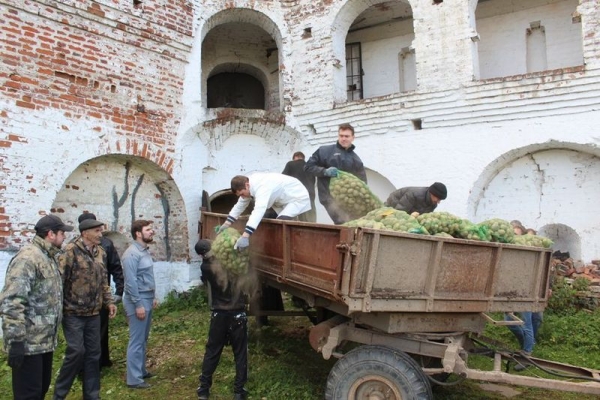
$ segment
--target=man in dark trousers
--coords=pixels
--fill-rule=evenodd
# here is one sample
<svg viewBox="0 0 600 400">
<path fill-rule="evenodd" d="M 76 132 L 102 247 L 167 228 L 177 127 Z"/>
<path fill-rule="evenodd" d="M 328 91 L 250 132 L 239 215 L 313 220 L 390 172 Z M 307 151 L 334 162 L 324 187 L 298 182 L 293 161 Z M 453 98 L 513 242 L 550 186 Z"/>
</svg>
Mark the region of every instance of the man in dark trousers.
<svg viewBox="0 0 600 400">
<path fill-rule="evenodd" d="M 314 199 L 315 201 L 315 177 L 304 170 L 305 165 L 306 165 L 304 153 L 298 151 L 293 154 L 293 160 L 288 162 L 284 168 L 282 174 L 294 177 L 300 181 L 307 189 L 310 197 L 311 210 L 308 211 L 297 216 L 299 221 L 310 222 L 316 222 L 316 213 Z"/>
<path fill-rule="evenodd" d="M 345 123 L 338 126 L 338 140 L 335 144 L 322 146 L 314 153 L 306 163 L 305 167 L 305 171 L 317 178 L 317 184 L 320 202 L 325 208 L 331 218 L 336 225 L 342 224 L 350 220 L 350 217 L 340 210 L 337 206 L 330 193 L 329 188 L 330 178 L 337 176 L 339 170 L 351 173 L 366 183 L 367 181 L 366 173 L 362 161 L 358 155 L 354 152 L 355 146 L 352 144 L 355 138 L 354 129 L 350 124 Z"/>
<path fill-rule="evenodd" d="M 411 214 L 416 213 L 420 214 L 433 212 L 441 201 L 447 198 L 447 188 L 442 182 L 436 182 L 428 187 L 405 187 L 397 190 L 391 193 L 386 201 L 385 205 Z"/>
<path fill-rule="evenodd" d="M 108 284 L 110 285 L 111 276 L 115 284 L 116 291 L 113 297 L 115 304 L 121 303 L 124 286 L 124 279 L 120 258 L 112 241 L 105 236 L 102 236 L 100 245 L 105 250 L 106 256 L 106 261 L 105 265 L 108 273 Z M 109 308 L 103 307 L 100 313 L 101 321 L 101 348 L 100 367 L 112 367 L 112 362 L 110 358 L 109 343 Z M 96 216 L 92 213 L 83 213 L 78 218 L 79 223 L 87 219 L 96 220 Z"/>
<path fill-rule="evenodd" d="M 100 371 L 99 364 L 101 348 L 100 341 L 100 310 L 106 306 L 109 311 L 109 318 L 114 318 L 117 311 L 106 276 L 105 253 L 100 245 L 104 223 L 89 219 L 79 224 L 80 236 L 65 247 L 65 251 L 57 258 L 63 284 L 63 331 L 67 347 L 61 368 L 56 379 L 53 400 L 63 400 L 67 398 L 74 380 L 78 373 L 83 369 L 83 398 L 93 400 L 100 398 Z"/>
<path fill-rule="evenodd" d="M 195 252 L 203 258 L 201 269 L 202 274 L 201 279 L 208 286 L 211 311 L 211 319 L 207 343 L 197 392 L 199 400 L 205 400 L 209 398 L 213 375 L 218 365 L 223 349 L 227 344 L 231 344 L 236 366 L 236 373 L 234 383 L 234 400 L 246 400 L 248 394 L 244 387 L 248 379 L 248 346 L 247 321 L 245 295 L 237 287 L 237 282 L 221 268 L 211 251 L 211 242 L 207 240 L 199 240 L 195 246 Z"/>
<path fill-rule="evenodd" d="M 58 330 L 62 317 L 63 299 L 63 286 L 56 257 L 59 253 L 67 231 L 73 231 L 73 226 L 65 225 L 57 215 L 45 215 L 35 225 L 35 235 L 31 243 L 25 246 L 13 257 L 8 266 L 4 287 L 0 295 L 0 315 L 2 322 L 4 344 L 8 354 L 7 362 L 12 371 L 12 390 L 14 399 L 44 399 L 51 383 L 53 355 L 57 344 Z M 9 398 L 9 394 L 5 393 L 1 398 Z"/>
</svg>

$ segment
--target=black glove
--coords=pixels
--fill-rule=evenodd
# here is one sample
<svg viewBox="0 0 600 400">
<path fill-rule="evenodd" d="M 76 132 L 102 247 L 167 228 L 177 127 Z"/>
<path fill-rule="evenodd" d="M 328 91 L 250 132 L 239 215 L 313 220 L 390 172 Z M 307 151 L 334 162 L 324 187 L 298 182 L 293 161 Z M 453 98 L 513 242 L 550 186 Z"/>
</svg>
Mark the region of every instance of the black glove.
<svg viewBox="0 0 600 400">
<path fill-rule="evenodd" d="M 24 342 L 11 342 L 8 357 L 8 365 L 12 368 L 16 369 L 20 367 L 23 363 L 25 354 L 25 349 Z"/>
</svg>

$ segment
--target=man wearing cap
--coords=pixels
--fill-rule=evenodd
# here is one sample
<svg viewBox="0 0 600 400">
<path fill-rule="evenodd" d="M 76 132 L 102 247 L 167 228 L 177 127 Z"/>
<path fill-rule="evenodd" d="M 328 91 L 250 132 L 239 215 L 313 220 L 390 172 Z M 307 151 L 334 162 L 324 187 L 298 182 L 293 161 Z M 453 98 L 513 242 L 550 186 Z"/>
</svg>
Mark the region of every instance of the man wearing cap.
<svg viewBox="0 0 600 400">
<path fill-rule="evenodd" d="M 35 225 L 36 234 L 31 244 L 25 246 L 13 257 L 8 266 L 4 288 L 0 294 L 0 315 L 3 324 L 4 346 L 8 353 L 8 364 L 12 370 L 12 389 L 14 399 L 43 399 L 48 390 L 51 381 L 53 353 L 57 344 L 58 329 L 62 316 L 62 283 L 56 257 L 65 238 L 65 232 L 74 230 L 72 226 L 66 225 L 56 215 L 48 215 L 41 218 Z"/>
<path fill-rule="evenodd" d="M 114 318 L 116 310 L 108 283 L 105 265 L 106 254 L 100 245 L 104 223 L 91 219 L 85 219 L 78 225 L 81 236 L 66 246 L 65 253 L 59 256 L 59 267 L 63 282 L 63 331 L 67 345 L 65 357 L 55 384 L 54 400 L 62 400 L 66 398 L 78 373 L 83 369 L 83 398 L 92 400 L 100 398 L 100 371 L 99 364 L 101 347 L 100 342 L 100 311 L 104 305 L 109 309 L 109 318 Z"/>
<path fill-rule="evenodd" d="M 447 187 L 442 183 L 436 182 L 429 187 L 405 187 L 397 190 L 391 193 L 386 201 L 385 205 L 411 214 L 416 213 L 420 214 L 433 212 L 442 200 L 447 199 Z"/>
<path fill-rule="evenodd" d="M 122 268 L 120 258 L 113 243 L 108 237 L 102 236 L 100 244 L 106 253 L 105 265 L 107 272 L 107 281 L 110 286 L 111 275 L 115 285 L 115 294 L 113 297 L 115 303 L 119 303 L 122 298 L 124 286 L 124 281 Z M 110 359 L 109 346 L 109 311 L 107 307 L 103 307 L 100 312 L 101 320 L 101 347 L 100 368 L 113 366 Z M 87 219 L 97 220 L 96 216 L 92 213 L 84 213 L 79 216 L 78 221 L 80 223 Z"/>
<path fill-rule="evenodd" d="M 224 271 L 217 262 L 211 250 L 211 242 L 207 240 L 199 240 L 195 246 L 196 253 L 202 257 L 203 261 L 201 267 L 201 279 L 208 286 L 210 293 L 211 320 L 208 336 L 197 393 L 199 400 L 209 400 L 210 391 L 213 381 L 213 375 L 218 365 L 222 351 L 227 344 L 231 344 L 236 366 L 236 371 L 234 383 L 234 400 L 247 400 L 247 392 L 244 386 L 248 379 L 248 348 L 247 321 L 245 297 L 237 282 Z"/>
</svg>

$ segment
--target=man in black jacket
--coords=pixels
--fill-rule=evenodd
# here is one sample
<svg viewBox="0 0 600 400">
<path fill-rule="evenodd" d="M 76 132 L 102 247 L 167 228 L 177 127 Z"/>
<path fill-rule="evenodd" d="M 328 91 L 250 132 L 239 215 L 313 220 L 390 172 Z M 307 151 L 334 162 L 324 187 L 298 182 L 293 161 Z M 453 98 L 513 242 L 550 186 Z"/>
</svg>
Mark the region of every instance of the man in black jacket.
<svg viewBox="0 0 600 400">
<path fill-rule="evenodd" d="M 288 162 L 281 173 L 293 177 L 299 180 L 307 188 L 310 198 L 311 210 L 308 211 L 297 216 L 299 221 L 312 222 L 316 222 L 316 213 L 314 199 L 315 201 L 315 177 L 304 170 L 305 165 L 306 165 L 304 153 L 298 151 L 293 154 L 293 160 Z"/>
<path fill-rule="evenodd" d="M 433 212 L 441 201 L 447 198 L 447 187 L 442 183 L 436 182 L 429 187 L 405 187 L 397 190 L 391 193 L 386 201 L 385 205 L 411 214 L 416 213 L 420 214 Z"/>
<path fill-rule="evenodd" d="M 105 250 L 106 256 L 106 260 L 105 265 L 107 270 L 108 280 L 110 286 L 111 275 L 117 289 L 113 298 L 116 305 L 121 301 L 124 288 L 124 280 L 121 262 L 120 258 L 112 241 L 108 237 L 102 236 L 100 245 Z M 109 312 L 107 308 L 103 307 L 100 312 L 101 320 L 101 348 L 100 367 L 109 367 L 113 365 L 110 359 L 109 344 Z M 96 220 L 96 216 L 92 213 L 83 213 L 78 218 L 79 223 L 87 219 Z"/>
<path fill-rule="evenodd" d="M 355 137 L 354 128 L 349 124 L 345 123 L 338 126 L 338 140 L 335 144 L 322 146 L 314 153 L 306 163 L 305 170 L 310 174 L 317 177 L 317 184 L 320 203 L 324 206 L 334 223 L 340 225 L 351 219 L 338 208 L 330 193 L 329 188 L 330 178 L 337 176 L 339 170 L 351 173 L 366 183 L 367 181 L 366 172 L 361 159 L 354 151 L 355 147 L 352 143 Z"/>
<path fill-rule="evenodd" d="M 211 242 L 207 240 L 199 240 L 195 246 L 195 252 L 203 258 L 201 269 L 201 279 L 209 288 L 209 301 L 211 309 L 211 319 L 207 343 L 199 381 L 200 385 L 197 390 L 198 400 L 205 400 L 209 398 L 213 375 L 218 365 L 222 351 L 227 344 L 231 344 L 236 366 L 236 373 L 234 383 L 234 400 L 247 400 L 247 392 L 244 386 L 248 379 L 248 343 L 246 305 L 244 294 L 238 289 L 236 281 L 221 268 L 211 251 Z"/>
</svg>

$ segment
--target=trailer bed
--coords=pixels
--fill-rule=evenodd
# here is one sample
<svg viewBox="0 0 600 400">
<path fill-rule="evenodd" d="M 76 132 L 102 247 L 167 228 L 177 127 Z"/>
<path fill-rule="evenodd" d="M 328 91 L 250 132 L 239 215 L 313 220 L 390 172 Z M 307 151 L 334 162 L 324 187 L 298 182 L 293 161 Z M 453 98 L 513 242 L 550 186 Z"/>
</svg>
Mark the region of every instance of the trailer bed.
<svg viewBox="0 0 600 400">
<path fill-rule="evenodd" d="M 551 251 L 547 249 L 387 231 L 302 222 L 263 219 L 250 241 L 253 266 L 264 278 L 278 283 L 281 287 L 309 293 L 342 306 L 348 315 L 355 313 L 460 313 L 543 311 L 546 305 L 550 270 Z M 214 227 L 225 222 L 226 215 L 207 212 L 202 213 L 201 238 L 215 238 Z M 242 217 L 234 226 L 241 231 L 246 223 Z"/>
</svg>

